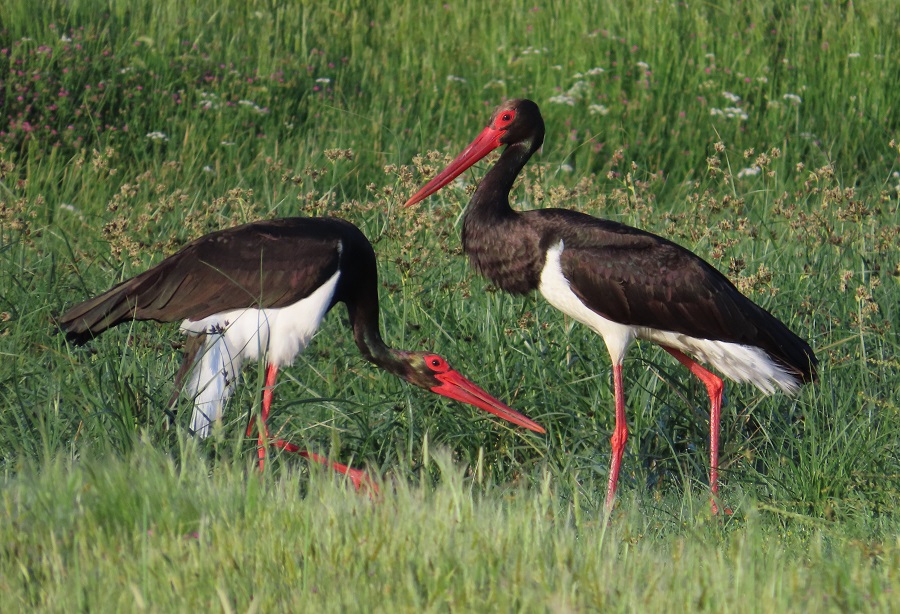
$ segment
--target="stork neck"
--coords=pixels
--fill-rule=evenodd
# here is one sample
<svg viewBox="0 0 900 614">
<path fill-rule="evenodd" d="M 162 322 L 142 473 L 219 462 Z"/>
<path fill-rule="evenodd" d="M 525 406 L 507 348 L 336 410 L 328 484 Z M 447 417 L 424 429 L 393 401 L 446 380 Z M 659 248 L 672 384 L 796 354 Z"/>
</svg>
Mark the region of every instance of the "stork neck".
<svg viewBox="0 0 900 614">
<path fill-rule="evenodd" d="M 401 359 L 398 351 L 388 346 L 383 340 L 380 330 L 378 301 L 376 292 L 373 300 L 363 300 L 353 304 L 348 303 L 348 309 L 355 342 L 363 356 L 368 360 L 383 369 L 395 375 L 401 375 L 405 370 L 406 363 Z"/>
<path fill-rule="evenodd" d="M 536 149 L 531 143 L 517 143 L 507 146 L 497 161 L 480 182 L 469 204 L 466 214 L 488 213 L 503 216 L 515 213 L 509 205 L 509 194 L 517 177 Z"/>
</svg>

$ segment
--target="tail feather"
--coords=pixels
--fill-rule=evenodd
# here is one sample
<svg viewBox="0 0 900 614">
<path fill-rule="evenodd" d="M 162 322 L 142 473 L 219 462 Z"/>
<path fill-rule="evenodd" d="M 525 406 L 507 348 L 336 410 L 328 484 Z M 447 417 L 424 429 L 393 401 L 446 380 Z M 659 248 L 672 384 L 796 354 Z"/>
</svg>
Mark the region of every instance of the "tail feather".
<svg viewBox="0 0 900 614">
<path fill-rule="evenodd" d="M 99 295 L 74 306 L 58 317 L 57 321 L 69 340 L 77 344 L 83 344 L 120 323 L 132 320 L 176 321 L 184 318 L 181 313 L 163 313 L 161 309 L 147 308 L 158 306 L 163 308 L 184 280 L 180 280 L 167 284 L 161 282 L 173 280 L 167 274 L 172 265 L 164 266 L 171 259 L 137 276 L 122 282 Z"/>
<path fill-rule="evenodd" d="M 124 321 L 134 318 L 136 306 L 129 298 L 129 291 L 128 282 L 123 282 L 103 294 L 76 305 L 58 317 L 57 321 L 62 331 L 64 331 L 68 340 L 79 345 L 86 343 L 110 328 Z"/>
<path fill-rule="evenodd" d="M 194 351 L 189 379 L 184 392 L 194 399 L 194 405 L 190 428 L 192 432 L 201 438 L 208 437 L 214 422 L 223 416 L 225 405 L 235 389 L 240 372 L 241 356 L 230 345 L 224 333 L 203 335 L 202 348 Z M 185 360 L 190 357 L 186 353 Z"/>
<path fill-rule="evenodd" d="M 794 375 L 804 384 L 815 382 L 818 378 L 817 370 L 818 360 L 814 352 L 808 343 L 790 330 L 786 325 L 770 313 L 759 307 L 759 311 L 765 316 L 761 325 L 762 333 L 760 343 L 765 350 L 790 373 Z"/>
</svg>

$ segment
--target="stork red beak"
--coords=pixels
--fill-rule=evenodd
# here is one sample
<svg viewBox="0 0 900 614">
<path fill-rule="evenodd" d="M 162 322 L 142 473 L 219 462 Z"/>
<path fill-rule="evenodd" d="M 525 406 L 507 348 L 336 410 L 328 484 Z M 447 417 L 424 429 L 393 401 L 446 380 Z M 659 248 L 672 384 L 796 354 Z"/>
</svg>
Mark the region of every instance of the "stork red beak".
<svg viewBox="0 0 900 614">
<path fill-rule="evenodd" d="M 434 376 L 443 383 L 430 389 L 434 392 L 452 399 L 473 405 L 515 424 L 539 433 L 545 433 L 545 429 L 522 414 L 507 406 L 467 379 L 456 371 L 452 369 Z"/>
<path fill-rule="evenodd" d="M 417 192 L 414 196 L 407 201 L 404 206 L 408 207 L 423 200 L 451 182 L 463 172 L 492 151 L 503 144 L 499 141 L 505 132 L 505 130 L 488 125 L 465 150 L 442 171 Z"/>
</svg>

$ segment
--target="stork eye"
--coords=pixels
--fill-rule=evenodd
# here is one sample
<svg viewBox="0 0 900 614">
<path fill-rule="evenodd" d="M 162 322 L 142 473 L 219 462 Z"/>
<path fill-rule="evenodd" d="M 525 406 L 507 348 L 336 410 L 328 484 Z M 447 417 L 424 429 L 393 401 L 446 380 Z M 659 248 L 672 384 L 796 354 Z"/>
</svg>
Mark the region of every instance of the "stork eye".
<svg viewBox="0 0 900 614">
<path fill-rule="evenodd" d="M 439 356 L 435 355 L 430 355 L 425 357 L 425 361 L 428 368 L 435 372 L 440 373 L 444 372 L 449 370 L 449 365 L 446 360 Z"/>
<path fill-rule="evenodd" d="M 502 112 L 498 117 L 496 121 L 496 128 L 504 128 L 508 126 L 515 119 L 516 115 L 516 111 L 511 109 Z"/>
</svg>

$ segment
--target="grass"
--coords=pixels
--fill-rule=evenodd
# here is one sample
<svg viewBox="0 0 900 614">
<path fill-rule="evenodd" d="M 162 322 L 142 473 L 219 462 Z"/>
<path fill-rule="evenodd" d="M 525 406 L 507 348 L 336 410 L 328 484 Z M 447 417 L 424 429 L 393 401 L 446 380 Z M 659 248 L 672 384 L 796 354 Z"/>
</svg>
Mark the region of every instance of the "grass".
<svg viewBox="0 0 900 614">
<path fill-rule="evenodd" d="M 215 8 L 192 2 L 48 2 L 38 15 L 27 1 L 13 0 L 0 8 L 0 374 L 0 466 L 3 470 L 0 585 L 11 610 L 184 610 L 196 603 L 221 609 L 426 610 L 895 610 L 900 459 L 898 306 L 900 302 L 900 152 L 896 12 L 886 0 L 851 4 L 758 2 L 695 6 L 650 2 L 577 2 L 559 6 L 335 2 L 326 10 L 310 4 L 227 1 Z M 621 501 L 608 523 L 602 513 L 612 425 L 610 367 L 601 340 L 536 298 L 503 296 L 474 274 L 460 254 L 458 224 L 468 193 L 450 189 L 413 210 L 399 204 L 482 128 L 492 107 L 506 96 L 528 96 L 542 106 L 549 137 L 513 192 L 517 208 L 565 206 L 646 228 L 675 240 L 711 262 L 813 345 L 822 362 L 821 380 L 792 399 L 728 384 L 723 415 L 723 496 L 735 514 L 718 522 L 710 518 L 706 499 L 707 423 L 705 390 L 664 354 L 646 345 L 632 350 L 625 370 L 631 434 L 621 480 Z M 548 427 L 547 436 L 528 435 L 384 375 L 357 355 L 340 307 L 328 317 L 311 348 L 280 376 L 272 417 L 289 439 L 369 469 L 385 481 L 381 502 L 372 502 L 293 458 L 279 457 L 260 480 L 251 469 L 253 444 L 241 436 L 248 414 L 259 404 L 262 370 L 249 367 L 220 431 L 203 443 L 184 436 L 190 402 L 176 405 L 176 428 L 167 430 L 163 414 L 178 361 L 176 325 L 123 325 L 80 350 L 53 333 L 54 314 L 157 262 L 195 236 L 243 221 L 292 215 L 338 215 L 359 224 L 379 252 L 384 337 L 398 349 L 434 348 L 486 389 Z"/>
<path fill-rule="evenodd" d="M 561 499 L 548 473 L 533 485 L 514 488 L 470 481 L 446 451 L 431 456 L 440 484 L 411 486 L 405 479 L 384 487 L 384 497 L 375 502 L 356 495 L 316 470 L 310 477 L 289 469 L 274 479 L 224 463 L 211 471 L 191 445 L 179 463 L 150 446 L 123 462 L 50 463 L 29 486 L 22 482 L 3 492 L 3 508 L 16 511 L 16 521 L 0 529 L 17 559 L 4 588 L 6 604 L 55 603 L 90 611 L 175 610 L 203 607 L 226 611 L 321 610 L 326 611 L 555 610 L 608 609 L 666 611 L 748 609 L 763 611 L 888 609 L 896 603 L 898 543 L 876 544 L 848 536 L 873 527 L 845 526 L 837 537 L 827 522 L 806 520 L 787 530 L 754 508 L 722 525 L 709 521 L 705 498 L 684 497 L 678 517 L 660 507 L 627 499 L 620 509 L 621 518 L 609 524 L 584 514 L 578 502 Z M 751 607 L 739 605 L 752 594 Z"/>
</svg>

